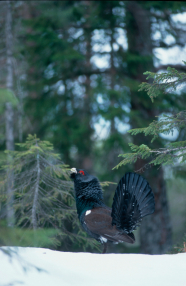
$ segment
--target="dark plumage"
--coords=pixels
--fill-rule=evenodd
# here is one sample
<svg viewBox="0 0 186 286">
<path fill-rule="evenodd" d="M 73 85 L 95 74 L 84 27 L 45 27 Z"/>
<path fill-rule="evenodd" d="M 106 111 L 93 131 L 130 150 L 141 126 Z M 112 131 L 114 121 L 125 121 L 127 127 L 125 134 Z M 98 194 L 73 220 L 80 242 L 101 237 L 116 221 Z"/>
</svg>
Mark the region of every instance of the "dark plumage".
<svg viewBox="0 0 186 286">
<path fill-rule="evenodd" d="M 149 184 L 142 176 L 135 173 L 126 173 L 121 179 L 116 189 L 113 200 L 112 209 L 106 206 L 103 201 L 103 193 L 99 182 L 97 178 L 88 174 L 85 170 L 72 168 L 71 171 L 71 177 L 74 181 L 74 185 L 76 198 L 76 204 L 78 216 L 82 226 L 89 235 L 104 245 L 104 254 L 106 251 L 107 242 L 117 243 L 122 242 L 135 243 L 135 238 L 133 232 L 140 223 L 143 217 L 153 213 L 155 208 L 154 196 L 151 188 Z"/>
</svg>

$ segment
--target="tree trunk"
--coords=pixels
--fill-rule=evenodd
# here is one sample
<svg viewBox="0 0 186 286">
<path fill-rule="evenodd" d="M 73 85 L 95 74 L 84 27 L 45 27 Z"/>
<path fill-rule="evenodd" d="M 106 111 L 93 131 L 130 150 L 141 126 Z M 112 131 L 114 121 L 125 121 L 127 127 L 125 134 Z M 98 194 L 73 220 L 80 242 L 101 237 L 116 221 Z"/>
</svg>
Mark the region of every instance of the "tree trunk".
<svg viewBox="0 0 186 286">
<path fill-rule="evenodd" d="M 37 172 L 36 185 L 34 195 L 32 210 L 32 221 L 33 229 L 36 230 L 37 228 L 37 214 L 36 216 L 37 211 L 38 197 L 39 191 L 40 175 L 41 171 L 40 166 L 40 158 L 39 153 L 38 151 L 37 158 Z"/>
<path fill-rule="evenodd" d="M 20 80 L 20 74 L 18 65 L 15 59 L 15 58 L 13 59 L 15 75 L 17 84 L 17 94 L 19 101 L 17 117 L 18 115 L 18 122 L 17 127 L 18 125 L 18 130 L 16 130 L 18 134 L 19 143 L 23 141 L 23 91 Z"/>
<path fill-rule="evenodd" d="M 165 181 L 164 183 L 162 167 L 158 170 L 160 171 L 156 171 L 153 178 L 153 173 L 148 175 L 149 182 L 152 187 L 155 198 L 155 214 L 145 217 L 140 228 L 140 232 L 141 252 L 148 254 L 148 253 L 153 254 L 163 254 L 170 250 L 172 243 L 172 232 L 170 220 L 168 204 L 167 199 Z M 149 168 L 149 173 L 153 172 Z"/>
<path fill-rule="evenodd" d="M 112 20 L 110 24 L 111 24 L 110 31 L 111 32 L 110 43 L 111 50 L 110 55 L 110 91 L 111 89 L 110 98 L 110 104 L 111 108 L 113 108 L 115 103 L 115 98 L 114 100 L 115 95 L 113 93 L 115 85 L 115 80 L 116 70 L 114 64 L 114 51 L 113 47 L 114 41 L 114 29 L 113 27 L 115 23 L 112 23 Z M 111 150 L 110 148 L 110 151 L 108 155 L 108 162 L 109 170 L 113 170 L 112 169 L 115 163 L 116 158 L 116 154 L 114 146 L 113 145 Z M 115 116 L 113 116 L 110 121 L 110 136 L 113 136 L 116 132 L 115 123 L 114 118 L 115 120 Z M 110 8 L 110 15 L 112 15 L 112 8 Z"/>
<path fill-rule="evenodd" d="M 85 61 L 86 61 L 84 66 L 85 72 L 85 76 L 86 78 L 84 82 L 85 91 L 83 100 L 83 104 L 81 112 L 81 117 L 82 121 L 81 123 L 84 129 L 82 133 L 82 143 L 83 149 L 80 145 L 80 151 L 79 149 L 80 156 L 78 162 L 79 166 L 81 166 L 89 172 L 92 172 L 92 165 L 93 167 L 91 155 L 92 151 L 92 141 L 91 137 L 93 134 L 93 129 L 91 125 L 92 115 L 92 104 L 91 81 L 90 74 L 91 67 L 92 45 L 91 39 L 92 35 L 92 30 L 91 25 L 89 22 L 90 15 L 91 13 L 92 5 L 91 1 L 85 1 L 83 2 L 86 7 L 86 12 L 84 16 L 86 20 L 86 24 L 84 29 L 85 45 L 86 49 L 85 56 Z"/>
<path fill-rule="evenodd" d="M 12 37 L 12 18 L 11 5 L 10 1 L 7 1 L 7 5 L 6 26 L 6 32 L 5 30 L 6 38 L 6 45 L 7 67 L 7 72 L 6 85 L 7 89 L 12 91 L 13 89 L 13 70 L 12 49 L 13 44 Z M 14 112 L 13 107 L 11 102 L 6 102 L 5 107 L 5 114 L 6 136 L 6 149 L 9 150 L 14 150 L 14 136 L 13 132 L 14 126 Z M 14 219 L 13 198 L 13 188 L 14 176 L 12 171 L 8 169 L 7 174 L 7 223 L 9 227 L 13 227 L 14 223 Z M 11 157 L 9 156 L 8 160 L 11 160 Z"/>
<path fill-rule="evenodd" d="M 151 29 L 150 16 L 149 12 L 142 7 L 143 6 L 136 1 L 126 1 L 126 26 L 128 41 L 128 52 L 130 55 L 130 60 L 133 56 L 135 60 L 128 62 L 129 77 L 133 79 L 135 84 L 131 88 L 131 111 L 136 115 L 132 117 L 131 124 L 132 128 L 137 128 L 147 126 L 155 117 L 158 113 L 158 109 L 148 98 L 146 94 L 140 93 L 135 89 L 135 85 L 139 84 L 146 79 L 142 73 L 148 70 L 153 71 L 154 68 L 152 58 L 153 54 L 152 50 Z M 146 169 L 143 175 L 149 182 L 155 196 L 155 203 L 156 205 L 154 214 L 144 218 L 140 230 L 141 253 L 158 254 L 166 253 L 171 246 L 172 241 L 171 238 L 171 228 L 165 183 L 163 177 L 163 169 L 154 167 L 147 170 Z M 138 145 L 143 144 L 149 144 L 149 138 L 142 135 L 133 136 L 134 144 Z M 135 170 L 138 170 L 147 163 L 143 160 L 138 160 L 135 165 Z M 153 143 L 155 149 L 155 143 Z"/>
</svg>

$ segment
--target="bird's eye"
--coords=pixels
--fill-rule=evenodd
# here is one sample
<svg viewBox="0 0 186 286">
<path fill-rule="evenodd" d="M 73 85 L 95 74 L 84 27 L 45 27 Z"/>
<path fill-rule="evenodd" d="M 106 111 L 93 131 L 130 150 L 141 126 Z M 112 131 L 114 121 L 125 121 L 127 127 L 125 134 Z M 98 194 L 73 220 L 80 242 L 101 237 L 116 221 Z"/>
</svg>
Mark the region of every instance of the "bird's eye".
<svg viewBox="0 0 186 286">
<path fill-rule="evenodd" d="M 79 173 L 83 175 L 85 175 L 84 171 L 80 170 Z"/>
</svg>

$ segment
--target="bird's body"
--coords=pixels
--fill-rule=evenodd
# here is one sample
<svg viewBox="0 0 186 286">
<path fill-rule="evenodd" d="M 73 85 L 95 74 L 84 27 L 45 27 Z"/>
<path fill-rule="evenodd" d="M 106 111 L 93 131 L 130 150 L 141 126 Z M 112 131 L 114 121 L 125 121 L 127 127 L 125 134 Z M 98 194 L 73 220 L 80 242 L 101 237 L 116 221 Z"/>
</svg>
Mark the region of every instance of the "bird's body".
<svg viewBox="0 0 186 286">
<path fill-rule="evenodd" d="M 135 173 L 126 173 L 121 179 L 116 189 L 113 200 L 112 209 L 106 206 L 103 201 L 103 193 L 99 182 L 97 178 L 89 174 L 84 170 L 72 168 L 71 178 L 74 180 L 74 186 L 76 198 L 76 204 L 78 216 L 82 226 L 87 233 L 92 237 L 103 244 L 110 242 L 115 243 L 122 242 L 135 243 L 135 238 L 133 232 L 141 221 L 142 217 L 143 217 L 154 212 L 155 205 L 154 198 L 151 188 L 146 180 L 141 176 Z"/>
</svg>

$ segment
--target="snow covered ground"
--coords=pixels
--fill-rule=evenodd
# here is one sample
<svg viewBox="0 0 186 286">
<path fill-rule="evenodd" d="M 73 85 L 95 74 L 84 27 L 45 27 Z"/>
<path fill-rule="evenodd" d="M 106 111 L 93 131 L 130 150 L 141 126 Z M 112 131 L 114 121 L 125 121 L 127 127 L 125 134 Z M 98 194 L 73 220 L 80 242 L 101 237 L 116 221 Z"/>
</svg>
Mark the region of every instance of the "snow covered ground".
<svg viewBox="0 0 186 286">
<path fill-rule="evenodd" d="M 72 285 L 81 286 L 128 286 L 186 286 L 186 253 L 173 255 L 156 255 L 126 254 L 106 254 L 74 253 L 53 251 L 48 249 L 34 248 L 11 247 L 12 250 L 16 250 L 17 254 L 13 254 L 11 258 L 0 250 L 0 286 L 12 286 L 16 285 L 37 286 L 68 286 Z"/>
</svg>

